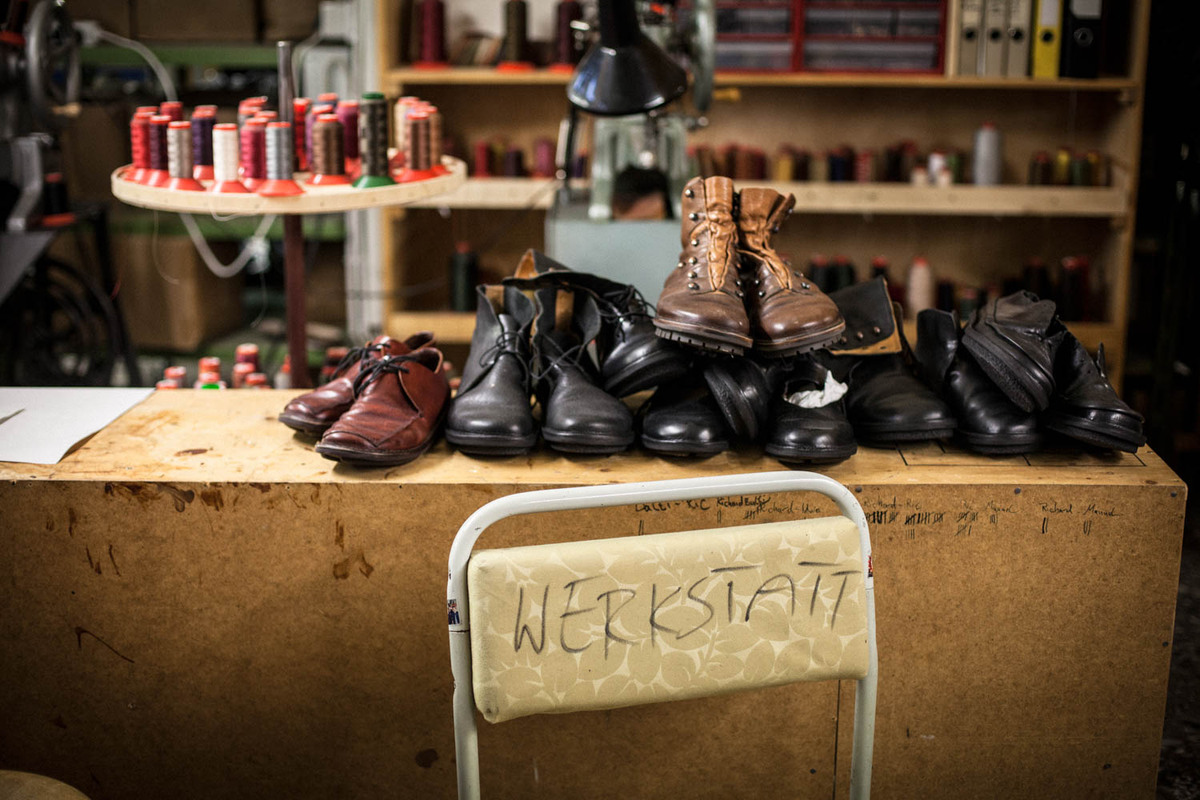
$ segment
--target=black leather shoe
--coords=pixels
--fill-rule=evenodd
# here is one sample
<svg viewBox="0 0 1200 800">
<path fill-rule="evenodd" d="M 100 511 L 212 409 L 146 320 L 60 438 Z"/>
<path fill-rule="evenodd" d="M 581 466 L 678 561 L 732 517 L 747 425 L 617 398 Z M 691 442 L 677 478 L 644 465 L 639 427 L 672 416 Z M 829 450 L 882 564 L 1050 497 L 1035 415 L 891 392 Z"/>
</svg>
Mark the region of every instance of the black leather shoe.
<svg viewBox="0 0 1200 800">
<path fill-rule="evenodd" d="M 1056 353 L 1067 331 L 1057 319 L 1055 303 L 1049 300 L 1040 300 L 1030 292 L 1022 291 L 992 301 L 974 312 L 963 335 L 963 343 L 982 369 L 1013 403 L 1025 412 L 1042 411 L 1048 407 L 1055 388 L 1054 373 Z"/>
<path fill-rule="evenodd" d="M 844 460 L 858 451 L 853 429 L 847 418 L 844 403 L 839 399 L 821 407 L 805 408 L 794 402 L 797 393 L 822 390 L 830 372 L 823 362 L 823 356 L 802 356 L 793 362 L 779 389 L 774 393 L 764 447 L 766 453 L 785 463 L 829 463 Z"/>
<path fill-rule="evenodd" d="M 696 371 L 688 378 L 659 387 L 648 403 L 642 422 L 641 440 L 646 449 L 661 455 L 678 456 L 710 456 L 729 450 L 730 442 L 725 422 L 707 387 Z"/>
<path fill-rule="evenodd" d="M 603 322 L 595 340 L 601 385 L 605 391 L 618 398 L 671 382 L 683 377 L 688 372 L 689 356 L 681 348 L 656 335 L 649 306 L 635 287 L 592 274 L 574 271 L 533 249 L 526 252 L 513 278 L 505 279 L 504 284 L 527 289 L 553 287 L 589 293 L 595 301 Z"/>
<path fill-rule="evenodd" d="M 836 378 L 850 386 L 846 398 L 846 412 L 859 442 L 887 443 L 949 439 L 957 426 L 953 414 L 940 398 L 910 371 L 906 358 L 908 348 L 899 322 L 900 316 L 888 297 L 886 281 L 878 278 L 837 291 L 830 295 L 847 321 L 846 332 L 829 350 L 836 358 L 829 362 Z"/>
<path fill-rule="evenodd" d="M 586 346 L 598 333 L 602 321 L 593 296 L 582 292 L 561 292 L 555 289 L 542 289 L 536 293 L 537 311 L 532 336 L 535 388 L 542 410 L 542 437 L 552 448 L 565 452 L 589 454 L 605 454 L 619 452 L 630 446 L 635 438 L 632 415 L 624 403 L 597 386 L 595 367 L 587 353 Z"/>
<path fill-rule="evenodd" d="M 1059 388 L 1043 421 L 1046 428 L 1093 446 L 1135 453 L 1145 442 L 1142 417 L 1119 398 L 1106 377 L 1103 344 L 1094 362 L 1075 336 L 1067 334 L 1059 350 L 1055 375 Z"/>
<path fill-rule="evenodd" d="M 739 437 L 748 441 L 757 441 L 764 430 L 771 404 L 772 385 L 782 368 L 781 362 L 763 365 L 750 356 L 740 357 L 728 357 L 709 361 L 703 368 L 703 376 L 716 403 L 730 429 Z"/>
<path fill-rule="evenodd" d="M 919 371 L 925 382 L 947 402 L 955 414 L 957 425 L 957 437 L 967 449 L 984 454 L 1015 454 L 1033 452 L 1040 446 L 1042 439 L 1035 416 L 1016 407 L 982 370 L 967 351 L 960 346 L 960 331 L 957 313 L 929 309 L 919 312 L 917 319 L 917 341 L 915 354 Z"/>
<path fill-rule="evenodd" d="M 496 286 L 478 286 L 477 316 L 469 354 L 464 365 L 460 387 L 450 407 L 445 432 L 447 440 L 465 453 L 476 455 L 514 455 L 527 452 L 536 445 L 538 430 L 532 411 L 528 336 L 534 313 L 533 303 L 518 290 Z"/>
</svg>

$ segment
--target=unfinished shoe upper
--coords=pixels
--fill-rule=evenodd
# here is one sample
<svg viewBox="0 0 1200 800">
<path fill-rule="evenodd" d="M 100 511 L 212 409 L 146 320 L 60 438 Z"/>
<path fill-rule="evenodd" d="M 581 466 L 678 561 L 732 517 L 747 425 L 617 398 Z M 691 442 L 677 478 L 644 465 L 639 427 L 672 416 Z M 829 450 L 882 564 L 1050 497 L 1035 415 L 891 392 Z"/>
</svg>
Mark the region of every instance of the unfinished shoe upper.
<svg viewBox="0 0 1200 800">
<path fill-rule="evenodd" d="M 738 265 L 733 182 L 724 176 L 704 179 L 695 178 L 686 185 L 682 200 L 681 256 L 668 276 L 656 305 L 657 311 L 654 323 L 660 336 L 705 350 L 738 355 L 752 344 Z"/>
<path fill-rule="evenodd" d="M 790 194 L 785 196 L 769 188 L 751 188 L 740 191 L 740 208 L 737 220 L 742 279 L 747 295 L 746 307 L 756 350 L 767 357 L 783 357 L 823 347 L 838 338 L 846 326 L 836 305 L 797 269 L 774 250 L 771 240 L 791 211 L 796 199 Z"/>
</svg>

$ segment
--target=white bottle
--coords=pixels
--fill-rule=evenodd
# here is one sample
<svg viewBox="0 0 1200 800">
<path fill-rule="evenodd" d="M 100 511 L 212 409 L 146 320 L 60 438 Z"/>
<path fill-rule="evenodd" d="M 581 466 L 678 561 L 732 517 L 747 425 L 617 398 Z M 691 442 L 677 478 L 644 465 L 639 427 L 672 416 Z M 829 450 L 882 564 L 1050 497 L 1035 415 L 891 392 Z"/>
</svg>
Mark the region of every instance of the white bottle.
<svg viewBox="0 0 1200 800">
<path fill-rule="evenodd" d="M 906 286 L 905 310 L 907 318 L 914 319 L 920 311 L 934 307 L 935 292 L 933 275 L 928 262 L 924 257 L 915 257 L 909 269 Z"/>
<path fill-rule="evenodd" d="M 978 186 L 994 186 L 1001 184 L 1003 167 L 1003 146 L 1002 135 L 992 122 L 985 122 L 975 134 L 972 171 L 974 184 Z"/>
</svg>

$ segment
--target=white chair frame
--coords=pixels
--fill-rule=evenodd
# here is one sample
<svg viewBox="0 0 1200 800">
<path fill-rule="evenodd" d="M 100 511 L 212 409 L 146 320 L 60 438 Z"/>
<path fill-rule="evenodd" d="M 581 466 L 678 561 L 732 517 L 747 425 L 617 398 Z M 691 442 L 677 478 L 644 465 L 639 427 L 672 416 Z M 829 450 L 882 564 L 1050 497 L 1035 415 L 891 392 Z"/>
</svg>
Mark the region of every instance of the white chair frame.
<svg viewBox="0 0 1200 800">
<path fill-rule="evenodd" d="M 467 564 L 477 540 L 488 527 L 510 516 L 567 510 L 731 496 L 742 493 L 817 492 L 835 501 L 842 515 L 854 522 L 859 532 L 865 582 L 869 646 L 868 672 L 864 678 L 857 681 L 850 789 L 850 800 L 869 799 L 872 766 L 878 663 L 869 530 L 861 506 L 847 488 L 826 476 L 805 472 L 772 472 L 536 491 L 509 495 L 483 505 L 461 525 L 450 550 L 446 608 L 456 608 L 458 619 L 450 618 L 449 631 L 451 661 L 454 684 L 453 703 L 457 764 L 458 794 L 460 800 L 476 800 L 480 795 L 478 740 L 473 691 Z"/>
</svg>

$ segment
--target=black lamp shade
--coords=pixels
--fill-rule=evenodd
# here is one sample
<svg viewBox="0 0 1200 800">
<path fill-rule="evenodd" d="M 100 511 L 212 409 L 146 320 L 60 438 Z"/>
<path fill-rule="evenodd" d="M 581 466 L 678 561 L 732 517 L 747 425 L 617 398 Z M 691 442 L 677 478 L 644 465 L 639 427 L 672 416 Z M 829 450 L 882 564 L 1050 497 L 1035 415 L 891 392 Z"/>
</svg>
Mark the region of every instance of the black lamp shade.
<svg viewBox="0 0 1200 800">
<path fill-rule="evenodd" d="M 580 109 L 596 115 L 621 116 L 645 112 L 665 105 L 684 94 L 687 86 L 686 72 L 639 29 L 632 0 L 600 0 L 600 40 L 590 49 L 577 66 L 567 92 L 569 101 Z"/>
</svg>

